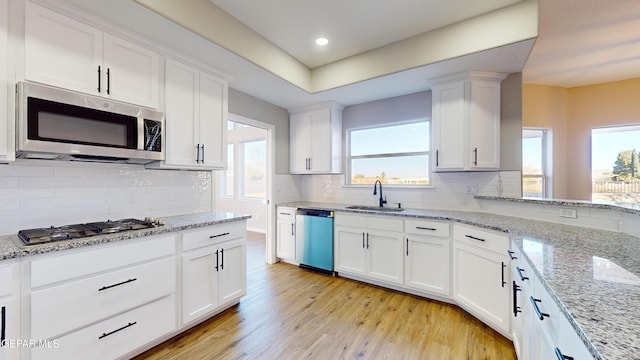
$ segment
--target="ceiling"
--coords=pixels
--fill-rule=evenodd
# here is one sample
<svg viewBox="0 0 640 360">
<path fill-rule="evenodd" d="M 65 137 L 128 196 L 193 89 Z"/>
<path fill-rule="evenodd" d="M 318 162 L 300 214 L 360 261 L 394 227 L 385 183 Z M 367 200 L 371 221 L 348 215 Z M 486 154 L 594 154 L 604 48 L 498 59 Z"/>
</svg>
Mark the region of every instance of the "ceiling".
<svg viewBox="0 0 640 360">
<path fill-rule="evenodd" d="M 640 1 L 633 0 L 539 0 L 539 9 L 535 0 L 451 0 L 447 1 L 401 0 L 374 2 L 367 0 L 264 0 L 258 1 L 240 0 L 111 0 L 64 0 L 165 46 L 199 60 L 226 75 L 232 88 L 287 109 L 332 100 L 349 105 L 417 92 L 429 89 L 427 78 L 465 70 L 505 72 L 523 72 L 523 82 L 569 87 L 636 77 L 640 77 Z M 532 9 L 530 3 L 539 14 L 539 36 L 533 46 L 538 23 L 536 15 L 535 30 L 527 22 Z M 329 37 L 330 44 L 320 51 L 312 41 L 319 35 Z M 525 9 L 514 13 L 511 9 Z"/>
</svg>

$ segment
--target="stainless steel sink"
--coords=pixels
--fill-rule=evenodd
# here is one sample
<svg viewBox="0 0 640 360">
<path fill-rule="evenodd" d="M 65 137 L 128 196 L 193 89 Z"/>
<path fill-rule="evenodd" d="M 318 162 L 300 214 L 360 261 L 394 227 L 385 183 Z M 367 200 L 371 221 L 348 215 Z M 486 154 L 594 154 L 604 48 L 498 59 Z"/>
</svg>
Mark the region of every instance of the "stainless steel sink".
<svg viewBox="0 0 640 360">
<path fill-rule="evenodd" d="M 349 206 L 345 207 L 348 209 L 361 210 L 375 211 L 390 212 L 398 212 L 406 210 L 403 208 L 393 208 L 389 207 L 389 208 L 385 207 L 373 206 L 361 206 L 355 205 L 353 206 Z"/>
</svg>

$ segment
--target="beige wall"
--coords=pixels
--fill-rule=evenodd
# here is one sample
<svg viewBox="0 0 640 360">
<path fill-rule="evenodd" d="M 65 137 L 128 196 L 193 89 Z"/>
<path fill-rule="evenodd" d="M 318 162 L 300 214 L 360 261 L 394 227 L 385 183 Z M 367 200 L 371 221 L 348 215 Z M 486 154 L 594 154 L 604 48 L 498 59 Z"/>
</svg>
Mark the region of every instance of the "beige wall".
<svg viewBox="0 0 640 360">
<path fill-rule="evenodd" d="M 523 126 L 549 127 L 553 129 L 554 141 L 554 198 L 562 198 L 591 200 L 591 129 L 595 127 L 640 123 L 640 102 L 637 97 L 640 92 L 640 78 L 609 83 L 578 87 L 568 89 L 535 85 L 523 85 Z"/>
<path fill-rule="evenodd" d="M 229 88 L 228 105 L 228 112 L 255 120 L 271 124 L 275 126 L 275 173 L 280 174 L 289 174 L 289 114 L 287 110 L 261 100 L 233 89 Z"/>
</svg>

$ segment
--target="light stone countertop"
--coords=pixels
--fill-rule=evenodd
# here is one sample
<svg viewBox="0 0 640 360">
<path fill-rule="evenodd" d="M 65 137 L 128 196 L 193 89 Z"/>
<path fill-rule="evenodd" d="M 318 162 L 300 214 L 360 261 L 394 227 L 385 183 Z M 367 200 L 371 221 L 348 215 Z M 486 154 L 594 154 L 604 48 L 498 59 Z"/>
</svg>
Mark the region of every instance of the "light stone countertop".
<svg viewBox="0 0 640 360">
<path fill-rule="evenodd" d="M 640 272 L 640 239 L 623 233 L 608 231 L 485 213 L 442 210 L 421 210 L 407 209 L 401 212 L 386 212 L 346 209 L 347 205 L 323 203 L 296 202 L 279 205 L 293 207 L 329 210 L 343 212 L 394 216 L 453 221 L 507 233 L 530 264 L 591 353 L 597 359 L 640 359 Z"/>
<path fill-rule="evenodd" d="M 5 260 L 58 251 L 126 240 L 141 237 L 173 232 L 178 231 L 230 222 L 246 220 L 251 216 L 224 212 L 206 212 L 201 213 L 167 217 L 161 218 L 165 223 L 165 225 L 151 228 L 107 235 L 101 235 L 71 240 L 66 240 L 27 246 L 24 245 L 17 235 L 10 235 L 0 236 L 0 261 Z"/>
</svg>

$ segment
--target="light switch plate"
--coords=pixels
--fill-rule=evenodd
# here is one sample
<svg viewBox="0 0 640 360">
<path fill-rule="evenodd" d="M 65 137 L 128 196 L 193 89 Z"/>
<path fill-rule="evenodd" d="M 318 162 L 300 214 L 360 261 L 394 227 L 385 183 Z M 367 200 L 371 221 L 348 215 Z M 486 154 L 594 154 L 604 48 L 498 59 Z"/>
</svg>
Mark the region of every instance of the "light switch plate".
<svg viewBox="0 0 640 360">
<path fill-rule="evenodd" d="M 577 210 L 573 209 L 562 208 L 564 209 L 560 209 L 560 215 L 561 217 L 572 218 L 577 218 Z"/>
</svg>

